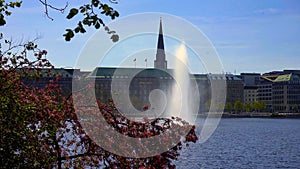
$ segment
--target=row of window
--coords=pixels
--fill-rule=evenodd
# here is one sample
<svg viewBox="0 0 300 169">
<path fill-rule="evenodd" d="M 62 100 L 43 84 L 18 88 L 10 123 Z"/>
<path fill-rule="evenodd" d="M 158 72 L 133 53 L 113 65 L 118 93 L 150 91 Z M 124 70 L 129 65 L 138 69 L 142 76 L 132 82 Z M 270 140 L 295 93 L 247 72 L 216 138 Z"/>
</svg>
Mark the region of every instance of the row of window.
<svg viewBox="0 0 300 169">
<path fill-rule="evenodd" d="M 300 103 L 300 100 L 290 100 L 289 102 L 289 99 L 287 103 L 293 105 L 298 105 L 299 107 Z"/>
<path fill-rule="evenodd" d="M 258 95 L 254 94 L 246 94 L 245 97 L 256 97 Z"/>
<path fill-rule="evenodd" d="M 244 102 L 255 102 L 257 100 L 254 98 L 249 98 L 244 100 L 246 101 Z"/>
</svg>

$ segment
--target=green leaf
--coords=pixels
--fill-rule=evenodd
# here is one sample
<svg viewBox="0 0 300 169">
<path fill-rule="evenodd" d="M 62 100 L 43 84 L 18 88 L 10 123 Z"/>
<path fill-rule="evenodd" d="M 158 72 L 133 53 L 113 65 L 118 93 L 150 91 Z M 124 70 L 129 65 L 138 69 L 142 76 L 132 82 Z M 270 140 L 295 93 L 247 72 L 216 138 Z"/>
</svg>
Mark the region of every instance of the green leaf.
<svg viewBox="0 0 300 169">
<path fill-rule="evenodd" d="M 86 8 L 82 6 L 80 8 L 80 12 L 83 13 L 86 11 Z"/>
<path fill-rule="evenodd" d="M 9 5 L 11 8 L 14 8 L 15 4 L 14 2 L 10 2 Z"/>
<path fill-rule="evenodd" d="M 80 27 L 76 27 L 74 30 L 76 34 L 77 33 L 80 31 Z"/>
<path fill-rule="evenodd" d="M 85 25 L 89 25 L 90 24 L 90 20 L 89 22 L 88 18 L 84 18 L 86 19 L 83 19 L 82 23 Z"/>
<path fill-rule="evenodd" d="M 67 33 L 64 34 L 63 36 L 64 36 L 66 41 L 70 41 L 72 37 L 73 39 L 74 35 L 74 34 L 73 30 L 69 29 L 66 29 Z"/>
<path fill-rule="evenodd" d="M 100 23 L 98 22 L 96 22 L 94 26 L 95 26 L 96 29 L 99 29 L 100 27 Z"/>
<path fill-rule="evenodd" d="M 6 24 L 6 22 L 4 18 L 4 15 L 2 14 L 0 14 L 0 26 L 2 26 Z"/>
<path fill-rule="evenodd" d="M 20 7 L 22 2 L 23 1 L 19 2 L 16 2 L 15 6 L 16 4 L 16 7 Z"/>
<path fill-rule="evenodd" d="M 87 31 L 82 27 L 80 30 L 81 33 L 85 33 Z"/>
<path fill-rule="evenodd" d="M 93 6 L 98 7 L 98 6 L 100 2 L 99 0 L 92 0 L 92 4 Z"/>
<path fill-rule="evenodd" d="M 70 11 L 66 18 L 69 19 L 73 18 L 74 16 L 78 14 L 78 9 L 74 8 L 70 9 Z"/>
<path fill-rule="evenodd" d="M 119 14 L 116 10 L 114 14 L 116 17 L 119 17 Z"/>
<path fill-rule="evenodd" d="M 10 16 L 11 14 L 11 12 L 7 11 L 5 11 L 6 16 Z"/>
</svg>

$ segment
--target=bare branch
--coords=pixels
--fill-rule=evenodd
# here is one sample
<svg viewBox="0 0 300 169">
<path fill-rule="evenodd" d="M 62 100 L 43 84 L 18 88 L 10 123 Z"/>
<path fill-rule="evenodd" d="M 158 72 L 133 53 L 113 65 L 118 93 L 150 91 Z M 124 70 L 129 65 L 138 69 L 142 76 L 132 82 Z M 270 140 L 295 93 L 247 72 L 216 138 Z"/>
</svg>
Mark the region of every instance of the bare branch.
<svg viewBox="0 0 300 169">
<path fill-rule="evenodd" d="M 49 14 L 49 10 L 48 10 L 49 8 L 60 12 L 63 13 L 64 13 L 65 10 L 68 6 L 68 1 L 67 1 L 65 6 L 63 8 L 59 8 L 52 5 L 47 2 L 47 0 L 39 0 L 40 3 L 44 5 L 45 9 L 45 13 L 48 18 L 53 21 L 54 20 Z"/>
</svg>

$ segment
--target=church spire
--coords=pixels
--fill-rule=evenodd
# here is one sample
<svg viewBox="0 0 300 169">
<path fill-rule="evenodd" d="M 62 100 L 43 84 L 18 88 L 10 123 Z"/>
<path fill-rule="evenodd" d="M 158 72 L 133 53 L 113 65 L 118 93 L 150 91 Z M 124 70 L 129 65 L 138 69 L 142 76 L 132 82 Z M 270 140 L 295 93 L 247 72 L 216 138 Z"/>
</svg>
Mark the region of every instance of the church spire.
<svg viewBox="0 0 300 169">
<path fill-rule="evenodd" d="M 165 58 L 164 43 L 163 34 L 162 23 L 162 19 L 160 18 L 159 32 L 158 39 L 157 47 L 156 60 L 155 59 L 154 64 L 155 68 L 163 69 L 167 69 L 167 61 L 165 60 L 166 56 Z"/>
<path fill-rule="evenodd" d="M 162 24 L 162 20 L 160 17 L 159 35 L 158 38 L 158 42 L 157 49 L 161 49 L 164 50 L 164 44 L 163 35 Z"/>
</svg>

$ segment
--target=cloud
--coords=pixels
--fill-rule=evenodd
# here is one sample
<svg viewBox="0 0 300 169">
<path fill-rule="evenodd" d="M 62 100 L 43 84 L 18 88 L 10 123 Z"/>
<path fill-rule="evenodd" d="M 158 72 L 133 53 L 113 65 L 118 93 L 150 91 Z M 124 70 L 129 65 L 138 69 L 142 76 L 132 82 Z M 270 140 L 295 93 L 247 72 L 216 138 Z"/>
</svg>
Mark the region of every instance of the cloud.
<svg viewBox="0 0 300 169">
<path fill-rule="evenodd" d="M 259 14 L 267 14 L 265 15 L 278 14 L 279 12 L 279 10 L 275 8 L 265 8 L 267 9 L 262 9 L 254 11 L 254 13 Z"/>
</svg>

